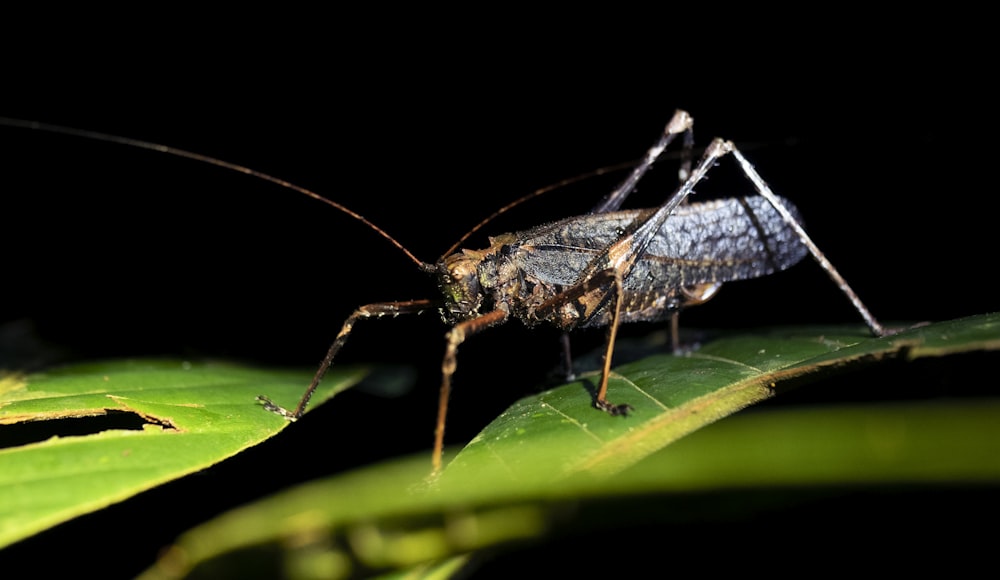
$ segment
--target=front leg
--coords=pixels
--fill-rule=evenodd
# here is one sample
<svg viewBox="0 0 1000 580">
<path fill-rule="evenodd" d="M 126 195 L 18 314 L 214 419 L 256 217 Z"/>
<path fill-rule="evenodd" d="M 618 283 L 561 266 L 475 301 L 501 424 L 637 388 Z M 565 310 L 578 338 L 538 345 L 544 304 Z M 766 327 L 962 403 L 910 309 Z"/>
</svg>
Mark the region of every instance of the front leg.
<svg viewBox="0 0 1000 580">
<path fill-rule="evenodd" d="M 303 415 L 308 404 L 323 377 L 331 365 L 336 355 L 345 343 L 356 321 L 360 319 L 377 318 L 385 316 L 396 316 L 402 314 L 416 314 L 439 306 L 439 301 L 426 300 L 419 300 L 379 303 L 371 304 L 359 307 L 345 320 L 341 329 L 320 365 L 314 377 L 304 393 L 294 411 L 290 411 L 278 405 L 262 394 L 257 397 L 265 409 L 280 415 L 291 421 L 295 421 Z"/>
<path fill-rule="evenodd" d="M 457 355 L 458 347 L 464 342 L 467 337 L 504 322 L 508 319 L 509 313 L 504 307 L 472 319 L 461 322 L 455 325 L 446 335 L 446 349 L 442 365 L 442 382 L 439 394 L 439 405 L 432 458 L 433 474 L 441 471 L 444 443 L 444 434 L 451 387 L 451 379 L 457 368 Z"/>
</svg>

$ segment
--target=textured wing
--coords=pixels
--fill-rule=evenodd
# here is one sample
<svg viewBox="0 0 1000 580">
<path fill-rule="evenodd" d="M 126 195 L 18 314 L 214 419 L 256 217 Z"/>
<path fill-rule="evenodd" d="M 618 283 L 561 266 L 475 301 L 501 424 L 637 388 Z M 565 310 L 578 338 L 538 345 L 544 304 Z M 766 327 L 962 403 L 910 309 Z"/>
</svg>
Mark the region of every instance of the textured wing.
<svg viewBox="0 0 1000 580">
<path fill-rule="evenodd" d="M 656 288 L 676 288 L 711 282 L 722 282 L 759 277 L 788 268 L 802 259 L 808 250 L 769 202 L 758 196 L 685 204 L 670 216 L 634 268 L 625 278 L 626 291 Z M 519 264 L 526 274 L 550 284 L 566 287 L 577 282 L 580 274 L 600 251 L 632 230 L 655 210 L 643 209 L 579 216 L 556 222 L 516 234 Z M 787 200 L 782 201 L 798 220 L 798 211 Z"/>
</svg>

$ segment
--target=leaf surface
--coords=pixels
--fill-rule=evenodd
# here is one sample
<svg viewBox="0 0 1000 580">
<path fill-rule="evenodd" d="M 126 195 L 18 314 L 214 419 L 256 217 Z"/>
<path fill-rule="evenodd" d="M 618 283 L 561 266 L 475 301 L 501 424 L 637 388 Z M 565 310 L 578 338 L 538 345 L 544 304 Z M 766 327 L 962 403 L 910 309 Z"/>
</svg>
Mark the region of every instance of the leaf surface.
<svg viewBox="0 0 1000 580">
<path fill-rule="evenodd" d="M 308 372 L 263 370 L 222 363 L 194 364 L 180 361 L 140 360 L 81 364 L 26 377 L 11 374 L 0 380 L 0 485 L 0 547 L 62 522 L 107 506 L 155 486 L 205 468 L 276 435 L 288 425 L 288 420 L 263 410 L 255 397 L 265 393 L 281 404 L 294 404 L 311 378 Z M 365 370 L 337 368 L 326 376 L 311 407 L 362 380 Z M 85 434 L 65 435 L 60 433 L 80 431 L 83 424 Z"/>
</svg>

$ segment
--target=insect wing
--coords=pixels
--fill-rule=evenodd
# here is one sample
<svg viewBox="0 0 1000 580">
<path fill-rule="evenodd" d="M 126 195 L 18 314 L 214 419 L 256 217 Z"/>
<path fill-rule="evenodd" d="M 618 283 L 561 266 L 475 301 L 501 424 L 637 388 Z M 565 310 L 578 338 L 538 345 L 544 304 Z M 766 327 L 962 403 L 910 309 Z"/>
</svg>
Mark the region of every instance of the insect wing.
<svg viewBox="0 0 1000 580">
<path fill-rule="evenodd" d="M 770 203 L 760 195 L 740 198 L 729 198 L 681 206 L 670 216 L 654 238 L 626 281 L 626 289 L 630 286 L 630 279 L 654 276 L 664 270 L 677 271 L 683 286 L 748 279 L 764 276 L 786 269 L 797 263 L 807 255 L 808 249 Z M 787 200 L 781 199 L 797 220 L 802 223 L 797 211 Z"/>
<path fill-rule="evenodd" d="M 623 276 L 626 291 L 648 288 L 652 279 L 658 287 L 676 287 L 753 278 L 767 275 L 790 267 L 804 258 L 808 250 L 769 202 L 759 195 L 688 204 L 677 208 L 660 229 L 632 270 Z M 593 259 L 605 248 L 616 241 L 648 217 L 654 210 L 642 209 L 574 217 L 515 234 L 517 262 L 526 274 L 547 284 L 566 286 L 574 284 Z M 788 201 L 782 200 L 797 218 L 799 213 Z"/>
<path fill-rule="evenodd" d="M 649 210 L 626 211 L 579 216 L 558 221 L 514 234 L 518 242 L 515 249 L 517 263 L 525 275 L 546 284 L 561 287 L 568 287 L 578 282 L 582 274 L 590 264 L 602 251 L 621 237 L 625 231 L 633 230 L 633 225 L 650 214 Z"/>
</svg>

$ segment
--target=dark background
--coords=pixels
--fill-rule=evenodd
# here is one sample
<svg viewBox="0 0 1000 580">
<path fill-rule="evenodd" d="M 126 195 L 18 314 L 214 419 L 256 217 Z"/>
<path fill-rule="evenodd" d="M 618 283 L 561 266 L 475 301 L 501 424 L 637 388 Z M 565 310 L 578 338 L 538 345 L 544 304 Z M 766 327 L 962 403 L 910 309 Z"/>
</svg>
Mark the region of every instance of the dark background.
<svg viewBox="0 0 1000 580">
<path fill-rule="evenodd" d="M 901 27 L 848 20 L 830 36 L 815 37 L 809 27 L 736 39 L 699 23 L 683 36 L 662 31 L 612 40 L 602 29 L 575 33 L 549 28 L 486 37 L 475 27 L 443 35 L 418 28 L 347 37 L 350 24 L 321 35 L 273 36 L 273 30 L 234 34 L 222 48 L 191 47 L 175 37 L 176 51 L 154 51 L 140 31 L 93 52 L 65 49 L 58 60 L 10 70 L 0 114 L 153 141 L 238 163 L 303 185 L 368 217 L 426 262 L 437 259 L 455 240 L 494 209 L 541 186 L 642 155 L 677 107 L 693 113 L 698 144 L 722 135 L 740 145 L 774 190 L 797 204 L 814 239 L 878 317 L 887 322 L 949 319 L 995 310 L 995 162 L 992 69 L 974 33 L 944 48 L 928 32 L 944 22 Z M 255 364 L 312 367 L 320 360 L 347 315 L 361 303 L 435 296 L 435 287 L 407 258 L 364 226 L 313 199 L 243 175 L 139 149 L 21 129 L 0 128 L 0 242 L 3 246 L 0 362 L 6 367 L 38 369 L 71 360 L 148 355 L 233 359 Z M 208 515 L 292 483 L 404 453 L 430 449 L 445 327 L 431 316 L 360 323 L 338 362 L 399 364 L 415 371 L 414 389 L 393 399 L 362 391 L 345 394 L 260 448 L 202 474 L 37 537 L 6 552 L 18 556 L 78 537 L 85 525 L 130 522 L 140 512 L 161 522 L 163 544 Z M 448 433 L 451 444 L 468 440 L 511 402 L 540 388 L 558 360 L 557 333 L 513 323 L 469 340 L 461 349 Z M 681 318 L 687 327 L 716 328 L 860 321 L 815 263 L 809 262 L 764 280 L 729 284 L 715 300 Z M 523 205 L 486 229 L 496 234 L 585 211 L 623 175 L 596 179 Z M 627 204 L 636 207 L 660 203 L 673 185 L 675 166 L 668 160 Z M 726 161 L 697 194 L 706 198 L 752 191 Z M 296 449 L 327 448 L 328 463 L 295 463 Z M 151 562 L 156 550 L 147 545 L 132 552 L 136 562 Z M 599 332 L 579 337 L 580 352 L 601 343 Z M 465 246 L 485 246 L 480 235 Z"/>
</svg>

